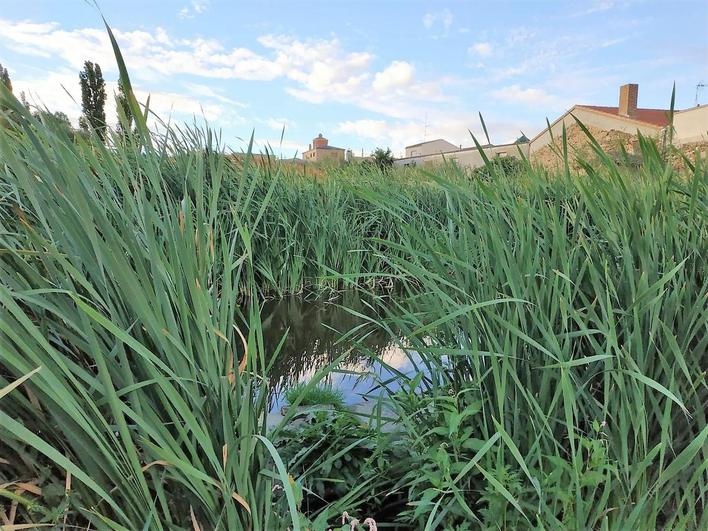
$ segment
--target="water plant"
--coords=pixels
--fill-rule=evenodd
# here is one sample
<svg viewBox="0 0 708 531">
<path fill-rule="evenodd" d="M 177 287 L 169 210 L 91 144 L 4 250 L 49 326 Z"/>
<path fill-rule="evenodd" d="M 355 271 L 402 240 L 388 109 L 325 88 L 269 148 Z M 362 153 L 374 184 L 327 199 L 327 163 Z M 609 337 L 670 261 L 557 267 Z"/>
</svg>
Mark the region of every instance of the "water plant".
<svg viewBox="0 0 708 531">
<path fill-rule="evenodd" d="M 706 277 L 708 170 L 700 155 L 677 171 L 652 140 L 640 137 L 641 164 L 619 165 L 590 140 L 595 157 L 551 175 L 524 161 L 511 177 L 490 161 L 483 175 L 467 175 L 453 165 L 432 170 L 380 171 L 363 167 L 332 169 L 322 180 L 291 172 L 285 164 L 230 158 L 217 134 L 203 127 L 166 128 L 159 135 L 148 129 L 149 110 L 138 105 L 117 47 L 122 84 L 136 128 L 130 135 L 108 131 L 105 144 L 96 134 L 70 136 L 40 115 L 34 116 L 0 85 L 0 473 L 3 525 L 90 526 L 103 529 L 328 529 L 348 510 L 398 528 L 513 528 L 632 529 L 708 527 L 708 428 L 707 423 L 708 281 Z M 297 424 L 294 407 L 273 428 L 268 428 L 269 374 L 288 335 L 270 352 L 264 346 L 261 310 L 264 297 L 356 287 L 368 292 L 386 286 L 387 293 L 357 331 L 343 331 L 359 355 L 367 356 L 367 326 L 387 332 L 420 370 L 411 380 L 393 367 L 370 395 L 371 413 L 364 416 L 345 411 L 314 412 L 310 422 Z M 341 355 L 294 393 L 292 404 L 312 399 L 323 376 L 337 365 Z M 314 401 L 337 401 L 332 395 Z"/>
<path fill-rule="evenodd" d="M 412 510 L 402 518 L 417 528 L 449 527 L 470 521 L 485 528 L 510 527 L 602 529 L 705 528 L 706 522 L 708 427 L 706 423 L 708 343 L 708 280 L 706 276 L 708 171 L 700 156 L 681 174 L 661 158 L 654 142 L 640 137 L 643 161 L 639 170 L 618 166 L 590 139 L 600 164 L 581 161 L 584 173 L 547 176 L 531 168 L 510 180 L 494 173 L 494 164 L 487 167 L 494 178 L 464 186 L 439 179 L 446 196 L 444 223 L 409 229 L 401 222 L 401 241 L 393 244 L 389 267 L 396 272 L 411 300 L 388 310 L 392 320 L 427 366 L 410 388 L 424 387 L 424 395 L 391 395 L 414 452 L 399 485 L 407 487 Z M 418 206 L 410 202 L 372 193 L 368 197 L 402 219 Z"/>
<path fill-rule="evenodd" d="M 285 398 L 288 404 L 297 404 L 301 406 L 318 405 L 328 405 L 340 410 L 344 408 L 344 399 L 342 390 L 335 389 L 330 385 L 321 385 L 314 387 L 309 387 L 305 384 L 298 384 L 285 390 Z"/>
</svg>

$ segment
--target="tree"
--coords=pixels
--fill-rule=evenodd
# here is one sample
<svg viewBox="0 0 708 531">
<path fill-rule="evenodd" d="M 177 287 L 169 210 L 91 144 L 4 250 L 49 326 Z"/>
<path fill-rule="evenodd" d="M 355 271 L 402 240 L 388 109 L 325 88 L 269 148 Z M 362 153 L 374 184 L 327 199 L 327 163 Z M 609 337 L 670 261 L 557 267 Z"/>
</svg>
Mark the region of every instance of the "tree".
<svg viewBox="0 0 708 531">
<path fill-rule="evenodd" d="M 12 85 L 10 77 L 7 69 L 3 67 L 3 66 L 0 62 L 0 83 L 4 84 L 9 91 L 12 92 Z"/>
<path fill-rule="evenodd" d="M 0 63 L 0 84 L 4 85 L 11 93 L 12 91 L 12 85 L 9 74 L 6 68 Z M 2 98 L 0 98 L 0 127 L 7 127 L 9 123 L 8 119 L 4 118 L 2 114 L 9 110 L 6 104 L 2 102 Z"/>
<path fill-rule="evenodd" d="M 95 130 L 102 141 L 105 137 L 105 129 L 106 125 L 105 108 L 106 95 L 105 84 L 100 66 L 87 60 L 84 64 L 84 68 L 79 74 L 82 97 L 82 110 L 83 114 L 79 122 L 82 129 L 86 130 L 91 129 Z"/>
<path fill-rule="evenodd" d="M 48 110 L 38 110 L 33 113 L 34 117 L 43 122 L 55 133 L 65 135 L 68 139 L 73 140 L 75 137 L 76 132 L 73 128 L 69 117 L 63 112 L 59 111 L 51 112 Z"/>
<path fill-rule="evenodd" d="M 21 90 L 20 95 L 20 101 L 24 107 L 35 119 L 43 122 L 54 128 L 55 132 L 62 132 L 69 138 L 73 140 L 76 134 L 76 130 L 72 126 L 71 121 L 67 114 L 61 111 L 52 112 L 46 108 L 43 109 L 35 106 L 34 110 L 28 101 L 25 92 Z"/>
<path fill-rule="evenodd" d="M 517 157 L 511 156 L 506 156 L 502 157 L 497 155 L 489 160 L 489 165 L 484 165 L 473 170 L 472 174 L 476 177 L 485 180 L 490 180 L 494 177 L 516 177 L 522 174 L 526 168 L 525 163 Z"/>
<path fill-rule="evenodd" d="M 116 96 L 116 104 L 118 120 L 118 132 L 124 137 L 130 133 L 132 126 L 133 118 L 128 99 L 122 81 L 118 80 L 118 93 Z"/>
<path fill-rule="evenodd" d="M 394 158 L 390 148 L 382 149 L 384 148 L 376 148 L 372 154 L 374 162 L 380 170 L 385 170 L 393 166 Z"/>
<path fill-rule="evenodd" d="M 22 104 L 29 113 L 30 111 L 30 105 L 26 97 L 25 91 L 21 91 L 20 94 L 20 100 Z"/>
</svg>

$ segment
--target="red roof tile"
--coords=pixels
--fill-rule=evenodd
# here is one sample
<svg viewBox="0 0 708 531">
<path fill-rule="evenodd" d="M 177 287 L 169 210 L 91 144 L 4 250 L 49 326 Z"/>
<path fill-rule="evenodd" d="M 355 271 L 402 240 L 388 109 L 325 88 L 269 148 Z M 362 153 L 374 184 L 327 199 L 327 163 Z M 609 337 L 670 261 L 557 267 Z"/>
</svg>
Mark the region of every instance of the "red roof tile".
<svg viewBox="0 0 708 531">
<path fill-rule="evenodd" d="M 654 109 L 638 108 L 635 115 L 630 117 L 621 115 L 619 115 L 619 108 L 617 107 L 598 106 L 588 105 L 577 105 L 581 107 L 612 115 L 630 119 L 659 127 L 667 126 L 669 122 L 668 117 L 669 110 L 665 109 Z"/>
</svg>

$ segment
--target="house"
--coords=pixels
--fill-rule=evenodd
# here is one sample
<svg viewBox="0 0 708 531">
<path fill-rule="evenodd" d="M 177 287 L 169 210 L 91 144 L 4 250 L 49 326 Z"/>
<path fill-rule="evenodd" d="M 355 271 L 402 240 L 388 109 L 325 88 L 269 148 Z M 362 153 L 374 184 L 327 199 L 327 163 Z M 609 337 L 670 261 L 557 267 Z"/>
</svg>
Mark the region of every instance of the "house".
<svg viewBox="0 0 708 531">
<path fill-rule="evenodd" d="M 684 147 L 690 147 L 701 146 L 705 149 L 708 145 L 708 106 L 698 106 L 692 108 L 676 112 L 673 118 L 673 141 L 674 145 Z"/>
<path fill-rule="evenodd" d="M 309 149 L 303 153 L 303 160 L 306 162 L 322 162 L 326 161 L 333 162 L 345 162 L 346 149 L 328 145 L 329 140 L 320 133 L 317 138 L 313 139 L 313 142 L 309 145 Z"/>
<path fill-rule="evenodd" d="M 405 147 L 406 157 L 395 160 L 395 164 L 401 166 L 430 166 L 447 162 L 453 162 L 459 166 L 473 169 L 484 165 L 484 160 L 477 146 L 463 148 L 441 139 L 413 145 Z M 528 156 L 528 141 L 524 138 L 513 143 L 496 145 L 489 144 L 482 146 L 482 150 L 488 158 L 501 157 L 512 157 L 519 158 Z"/>
<path fill-rule="evenodd" d="M 405 158 L 421 157 L 449 152 L 462 148 L 442 139 L 435 139 L 437 140 L 428 141 L 408 146 L 405 147 Z"/>
<path fill-rule="evenodd" d="M 589 154 L 588 138 L 576 122 L 576 118 L 586 127 L 604 150 L 611 155 L 620 153 L 623 148 L 630 154 L 638 152 L 638 133 L 660 140 L 668 130 L 670 115 L 670 109 L 638 108 L 638 92 L 639 88 L 637 84 L 627 84 L 620 87 L 618 106 L 575 105 L 530 140 L 529 155 L 531 162 L 549 168 L 558 166 L 561 162 L 553 147 L 553 139 L 558 147 L 565 125 L 567 142 L 572 155 L 585 155 Z M 706 140 L 705 132 L 708 128 L 708 112 L 702 106 L 674 113 L 674 145 L 691 145 Z"/>
</svg>

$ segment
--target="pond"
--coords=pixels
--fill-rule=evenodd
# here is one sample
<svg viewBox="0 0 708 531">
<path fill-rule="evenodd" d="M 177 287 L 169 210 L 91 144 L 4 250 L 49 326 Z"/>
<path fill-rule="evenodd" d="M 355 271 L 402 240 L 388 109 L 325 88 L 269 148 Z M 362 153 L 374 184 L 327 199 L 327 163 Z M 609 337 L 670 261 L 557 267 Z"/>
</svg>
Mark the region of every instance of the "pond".
<svg viewBox="0 0 708 531">
<path fill-rule="evenodd" d="M 331 301 L 319 300 L 307 300 L 301 297 L 292 297 L 266 302 L 262 311 L 264 345 L 266 352 L 274 352 L 287 332 L 286 338 L 275 360 L 269 377 L 273 390 L 270 406 L 271 412 L 276 412 L 285 405 L 284 390 L 297 384 L 309 381 L 317 371 L 342 357 L 336 369 L 325 376 L 322 383 L 340 391 L 346 405 L 357 406 L 366 401 L 363 395 L 378 388 L 378 381 L 392 377 L 391 368 L 409 376 L 414 375 L 415 369 L 414 361 L 419 358 L 414 351 L 402 347 L 402 340 L 373 325 L 368 319 L 379 317 L 372 304 L 355 293 L 346 292 L 339 298 Z"/>
</svg>

